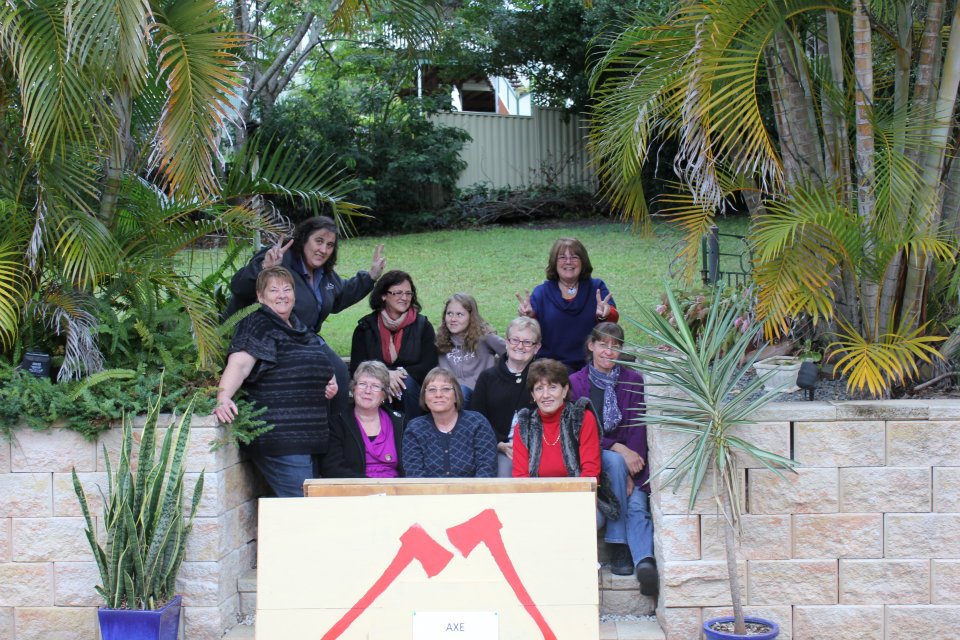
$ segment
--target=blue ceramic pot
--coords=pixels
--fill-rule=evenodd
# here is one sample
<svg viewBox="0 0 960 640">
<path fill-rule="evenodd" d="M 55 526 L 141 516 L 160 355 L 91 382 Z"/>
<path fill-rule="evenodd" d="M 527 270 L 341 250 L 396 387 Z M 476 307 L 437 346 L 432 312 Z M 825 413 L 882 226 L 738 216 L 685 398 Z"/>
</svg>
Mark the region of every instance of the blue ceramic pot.
<svg viewBox="0 0 960 640">
<path fill-rule="evenodd" d="M 733 615 L 706 620 L 703 625 L 704 637 L 708 640 L 742 640 L 746 638 L 750 640 L 774 640 L 779 634 L 779 626 L 775 622 L 761 618 L 745 616 L 745 622 L 753 622 L 767 625 L 772 628 L 768 633 L 746 636 L 716 631 L 711 628 L 711 625 L 718 622 L 729 622 L 734 620 Z"/>
<path fill-rule="evenodd" d="M 102 640 L 177 640 L 181 605 L 181 596 L 177 595 L 166 605 L 162 608 L 157 610 L 135 610 L 99 608 L 98 613 L 101 636 Z"/>
</svg>

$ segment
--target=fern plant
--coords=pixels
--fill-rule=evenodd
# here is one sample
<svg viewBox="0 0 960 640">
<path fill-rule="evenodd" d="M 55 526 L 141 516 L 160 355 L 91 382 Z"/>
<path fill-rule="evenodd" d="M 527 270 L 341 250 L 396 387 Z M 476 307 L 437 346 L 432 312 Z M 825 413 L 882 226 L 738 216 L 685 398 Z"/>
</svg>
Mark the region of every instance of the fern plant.
<svg viewBox="0 0 960 640">
<path fill-rule="evenodd" d="M 185 510 L 183 499 L 186 449 L 189 440 L 192 402 L 177 423 L 169 425 L 157 452 L 157 433 L 162 401 L 162 391 L 150 407 L 143 430 L 135 470 L 132 464 L 133 440 L 133 420 L 128 416 L 124 416 L 122 446 L 114 470 L 104 446 L 103 452 L 107 470 L 107 489 L 104 498 L 103 523 L 107 537 L 102 545 L 98 540 L 85 493 L 73 469 L 73 484 L 87 525 L 86 534 L 100 573 L 101 583 L 96 589 L 108 608 L 157 609 L 174 597 L 176 578 L 185 555 L 186 543 L 201 496 L 204 477 L 202 472 L 194 486 L 189 511 Z"/>
</svg>

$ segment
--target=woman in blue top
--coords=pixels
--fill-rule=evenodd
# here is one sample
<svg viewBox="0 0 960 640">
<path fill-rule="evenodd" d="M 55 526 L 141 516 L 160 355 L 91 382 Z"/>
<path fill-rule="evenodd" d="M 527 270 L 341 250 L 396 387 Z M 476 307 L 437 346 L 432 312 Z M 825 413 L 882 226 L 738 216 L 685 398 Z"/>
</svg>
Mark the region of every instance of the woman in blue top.
<svg viewBox="0 0 960 640">
<path fill-rule="evenodd" d="M 224 315 L 228 317 L 239 310 L 257 301 L 256 282 L 261 270 L 274 266 L 284 266 L 292 275 L 296 300 L 293 312 L 310 332 L 319 334 L 324 320 L 332 313 L 338 313 L 366 297 L 384 270 L 383 244 L 376 247 L 369 271 L 360 271 L 354 276 L 344 280 L 334 269 L 337 263 L 339 235 L 335 221 L 327 216 L 316 216 L 300 222 L 294 230 L 292 238 L 284 244 L 279 243 L 258 252 L 245 267 L 241 268 L 233 277 L 230 286 L 232 297 Z M 321 340 L 325 354 L 334 368 L 339 391 L 332 401 L 331 412 L 336 415 L 347 411 L 349 379 L 347 369 L 341 357 L 332 350 L 327 343 Z"/>
<path fill-rule="evenodd" d="M 592 277 L 592 267 L 585 246 L 575 238 L 564 237 L 557 240 L 551 249 L 546 270 L 546 280 L 535 288 L 532 293 L 516 294 L 519 302 L 518 314 L 538 319 L 542 331 L 541 347 L 537 357 L 554 359 L 563 362 L 572 372 L 581 369 L 585 364 L 583 346 L 596 324 L 605 321 L 616 322 L 619 317 L 611 294 L 603 281 Z"/>
</svg>

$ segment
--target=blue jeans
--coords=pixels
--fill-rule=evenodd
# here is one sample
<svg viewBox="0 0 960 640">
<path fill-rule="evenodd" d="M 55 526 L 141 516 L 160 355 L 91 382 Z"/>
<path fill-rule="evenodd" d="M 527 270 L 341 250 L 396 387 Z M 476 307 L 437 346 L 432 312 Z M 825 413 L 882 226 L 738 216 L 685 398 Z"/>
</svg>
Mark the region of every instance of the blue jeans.
<svg viewBox="0 0 960 640">
<path fill-rule="evenodd" d="M 308 454 L 295 454 L 280 456 L 252 456 L 252 460 L 270 487 L 276 497 L 302 497 L 304 480 L 317 477 L 315 471 L 319 457 Z"/>
<path fill-rule="evenodd" d="M 472 397 L 473 393 L 473 389 L 461 384 L 461 388 L 464 400 L 464 403 L 462 409 L 471 409 L 470 404 Z"/>
<path fill-rule="evenodd" d="M 628 469 L 623 457 L 614 451 L 602 450 L 601 463 L 611 482 L 613 491 L 619 501 L 621 516 L 616 520 L 606 520 L 598 510 L 597 515 L 598 529 L 606 521 L 605 542 L 610 543 L 625 543 L 629 546 L 634 565 L 646 558 L 654 558 L 653 535 L 653 525 L 649 510 L 649 495 L 636 485 L 631 495 L 627 496 L 627 487 Z"/>
</svg>

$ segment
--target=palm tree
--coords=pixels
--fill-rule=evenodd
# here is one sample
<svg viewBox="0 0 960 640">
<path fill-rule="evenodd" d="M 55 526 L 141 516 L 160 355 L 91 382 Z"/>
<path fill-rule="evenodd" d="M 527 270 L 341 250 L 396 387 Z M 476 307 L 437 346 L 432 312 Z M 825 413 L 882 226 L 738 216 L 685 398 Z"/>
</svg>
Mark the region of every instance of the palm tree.
<svg viewBox="0 0 960 640">
<path fill-rule="evenodd" d="M 650 152 L 665 138 L 677 139 L 677 193 L 664 202 L 664 212 L 677 218 L 685 227 L 689 256 L 713 219 L 738 192 L 762 203 L 752 235 L 760 314 L 769 339 L 785 334 L 791 317 L 802 315 L 827 322 L 843 366 L 852 373 L 851 384 L 881 395 L 893 384 L 915 374 L 917 363 L 937 357 L 924 307 L 936 274 L 953 270 L 958 203 L 954 184 L 960 165 L 950 162 L 960 61 L 960 35 L 951 30 L 946 48 L 941 41 L 944 5 L 940 0 L 927 2 L 922 37 L 913 44 L 914 17 L 911 3 L 816 3 L 805 0 L 702 0 L 681 4 L 663 25 L 637 20 L 613 40 L 595 70 L 594 88 L 597 101 L 590 142 L 609 196 L 630 217 L 641 219 L 648 214 L 638 175 Z"/>
<path fill-rule="evenodd" d="M 263 207 L 263 194 L 293 198 L 338 216 L 357 213 L 345 199 L 350 185 L 325 171 L 322 158 L 312 167 L 291 166 L 281 150 L 255 138 L 236 152 L 227 169 L 219 144 L 227 123 L 236 116 L 237 93 L 242 81 L 239 51 L 249 36 L 227 30 L 231 19 L 217 0 L 19 0 L 0 4 L 0 164 L 0 223 L 6 231 L 0 239 L 0 348 L 13 349 L 21 326 L 35 321 L 64 336 L 66 354 L 60 378 L 72 378 L 98 369 L 103 361 L 96 343 L 96 299 L 132 310 L 166 299 L 178 300 L 191 323 L 202 366 L 210 366 L 217 358 L 216 310 L 192 280 L 177 273 L 175 255 L 213 230 L 249 237 L 255 230 L 279 231 Z"/>
</svg>

